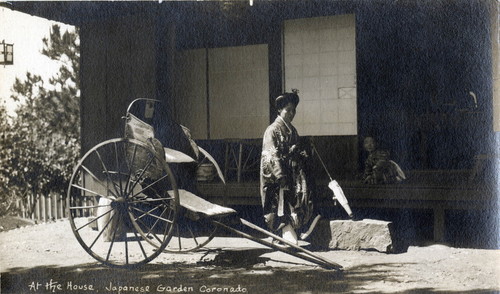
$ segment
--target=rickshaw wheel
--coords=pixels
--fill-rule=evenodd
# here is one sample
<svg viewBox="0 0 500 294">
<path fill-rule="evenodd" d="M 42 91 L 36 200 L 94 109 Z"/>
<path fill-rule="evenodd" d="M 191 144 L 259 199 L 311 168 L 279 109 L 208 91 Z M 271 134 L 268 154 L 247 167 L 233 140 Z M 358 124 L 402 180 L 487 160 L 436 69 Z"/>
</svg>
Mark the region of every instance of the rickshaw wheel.
<svg viewBox="0 0 500 294">
<path fill-rule="evenodd" d="M 117 267 L 136 267 L 147 263 L 162 253 L 171 239 L 176 224 L 179 205 L 179 197 L 175 180 L 167 163 L 148 144 L 132 139 L 121 138 L 108 140 L 97 145 L 87 152 L 75 167 L 70 183 L 67 196 L 67 208 L 72 229 L 79 243 L 94 258 L 107 265 Z"/>
<path fill-rule="evenodd" d="M 208 219 L 195 219 L 191 218 L 189 212 L 184 211 L 185 213 L 180 212 L 179 221 L 175 224 L 172 238 L 165 248 L 164 251 L 172 253 L 183 253 L 195 251 L 203 247 L 211 241 L 215 237 L 217 230 L 217 226 Z"/>
</svg>

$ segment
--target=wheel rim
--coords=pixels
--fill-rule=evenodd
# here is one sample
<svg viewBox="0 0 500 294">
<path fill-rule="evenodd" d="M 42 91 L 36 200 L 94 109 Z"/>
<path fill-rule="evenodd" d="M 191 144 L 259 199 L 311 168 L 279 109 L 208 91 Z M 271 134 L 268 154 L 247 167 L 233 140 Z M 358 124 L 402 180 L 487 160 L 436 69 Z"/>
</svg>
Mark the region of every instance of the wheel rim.
<svg viewBox="0 0 500 294">
<path fill-rule="evenodd" d="M 188 214 L 185 214 L 179 217 L 179 221 L 175 225 L 172 238 L 165 248 L 165 252 L 182 253 L 195 251 L 203 247 L 213 239 L 217 231 L 217 226 L 207 219 L 191 220 Z"/>
<path fill-rule="evenodd" d="M 104 264 L 121 267 L 133 267 L 147 263 L 160 254 L 170 241 L 175 226 L 179 201 L 175 180 L 166 162 L 146 144 L 132 139 L 112 139 L 99 144 L 87 152 L 75 168 L 68 191 L 68 207 L 70 223 L 77 240 L 90 255 Z"/>
</svg>

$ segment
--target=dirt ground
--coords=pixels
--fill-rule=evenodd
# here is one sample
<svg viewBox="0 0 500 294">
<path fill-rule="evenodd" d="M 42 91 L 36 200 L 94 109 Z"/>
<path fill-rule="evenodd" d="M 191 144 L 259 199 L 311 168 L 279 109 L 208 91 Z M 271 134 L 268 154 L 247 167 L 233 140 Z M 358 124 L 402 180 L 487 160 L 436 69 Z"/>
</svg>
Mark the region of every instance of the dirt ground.
<svg viewBox="0 0 500 294">
<path fill-rule="evenodd" d="M 343 266 L 343 271 L 326 270 L 302 260 L 264 247 L 249 240 L 233 237 L 217 237 L 199 252 L 182 254 L 162 254 L 146 266 L 134 270 L 112 269 L 99 264 L 81 248 L 74 236 L 68 220 L 60 220 L 55 222 L 32 225 L 0 232 L 0 245 L 1 293 L 222 293 L 400 293 L 439 292 L 500 293 L 500 250 L 454 248 L 438 244 L 422 247 L 409 247 L 405 253 L 389 254 L 370 251 L 326 251 L 319 254 Z"/>
</svg>

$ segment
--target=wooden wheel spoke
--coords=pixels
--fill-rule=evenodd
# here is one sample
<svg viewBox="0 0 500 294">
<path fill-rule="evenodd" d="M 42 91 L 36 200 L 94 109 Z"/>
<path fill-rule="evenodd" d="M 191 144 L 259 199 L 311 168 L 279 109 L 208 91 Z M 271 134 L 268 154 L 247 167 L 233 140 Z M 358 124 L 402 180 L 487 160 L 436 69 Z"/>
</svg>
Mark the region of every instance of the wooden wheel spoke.
<svg viewBox="0 0 500 294">
<path fill-rule="evenodd" d="M 120 169 L 119 164 L 120 162 L 118 154 L 118 148 L 116 142 L 114 142 L 115 156 L 115 164 L 116 164 L 115 168 L 118 173 L 118 178 L 120 195 L 124 195 L 123 185 L 122 185 Z"/>
<path fill-rule="evenodd" d="M 150 213 L 156 210 L 158 210 L 158 206 L 155 206 L 151 209 L 149 211 L 141 210 L 138 208 L 134 206 L 135 207 L 131 207 L 134 209 L 141 212 L 145 212 L 142 215 L 137 218 L 138 219 L 140 219 L 144 217 L 145 216 L 150 215 Z"/>
<path fill-rule="evenodd" d="M 109 204 L 107 205 L 101 205 L 85 206 L 73 206 L 69 207 L 70 210 L 83 209 L 90 209 L 102 207 L 106 207 L 110 206 Z"/>
<path fill-rule="evenodd" d="M 182 242 L 181 240 L 180 227 L 178 223 L 176 226 L 177 235 L 178 243 L 179 251 L 182 250 Z"/>
<path fill-rule="evenodd" d="M 156 158 L 153 156 L 151 156 L 148 161 L 145 167 L 141 170 L 140 174 L 135 181 L 132 186 L 130 190 L 131 190 L 132 192 L 135 187 L 140 181 L 140 180 L 146 171 L 151 165 L 154 162 L 152 161 Z"/>
<path fill-rule="evenodd" d="M 117 197 L 117 194 L 113 193 L 113 191 L 109 189 L 109 187 L 103 183 L 102 182 L 102 181 L 95 176 L 86 166 L 82 165 L 81 167 L 94 179 L 97 183 L 108 191 L 111 195 L 115 197 L 114 199 L 118 198 Z M 104 197 L 108 197 L 110 196 L 106 196 L 102 195 Z"/>
<path fill-rule="evenodd" d="M 80 186 L 76 184 L 71 184 L 71 186 L 77 189 L 93 194 L 95 195 L 81 195 L 81 197 L 98 197 L 96 196 L 107 197 L 99 193 L 84 187 Z"/>
<path fill-rule="evenodd" d="M 90 246 L 88 246 L 90 250 L 94 246 L 97 241 L 101 236 L 104 232 L 107 227 L 108 227 L 112 220 L 115 216 L 117 214 L 113 214 L 107 222 L 106 224 L 103 228 L 99 233 Z M 108 211 L 110 212 L 113 210 Z"/>
<path fill-rule="evenodd" d="M 117 227 L 119 226 L 116 226 L 113 232 L 113 234 L 109 248 L 107 253 L 106 260 L 107 261 L 109 261 L 109 257 L 110 257 L 112 249 L 113 248 L 116 235 Z"/>
<path fill-rule="evenodd" d="M 141 250 L 141 251 L 143 254 L 144 258 L 148 259 L 146 258 L 148 258 L 147 253 L 146 253 L 144 248 L 141 242 L 140 241 L 140 235 L 139 237 L 136 231 L 134 231 L 134 234 L 138 241 L 137 241 Z"/>
<path fill-rule="evenodd" d="M 129 189 L 129 183 L 131 179 L 132 175 L 132 168 L 134 164 L 137 150 L 137 145 L 133 144 L 134 148 L 131 160 L 130 161 L 128 168 L 128 175 L 127 180 L 125 186 L 125 190 L 127 193 L 127 197 L 129 193 L 133 191 L 131 189 L 129 192 L 128 187 Z M 125 149 L 125 153 L 127 149 L 127 147 L 126 146 Z M 126 142 L 125 144 L 127 144 Z"/>
<path fill-rule="evenodd" d="M 145 235 L 144 237 L 147 238 L 150 236 L 153 236 L 157 241 L 161 243 L 162 241 L 153 231 L 154 227 L 156 226 L 157 222 L 150 228 L 148 228 L 148 225 L 143 222 L 142 219 L 137 219 L 137 221 L 141 223 L 146 229 L 147 227 L 147 232 L 141 232 L 146 234 Z"/>
<path fill-rule="evenodd" d="M 88 151 L 79 161 L 71 177 L 67 194 L 67 208 L 73 232 L 82 246 L 91 256 L 104 264 L 119 267 L 134 267 L 147 263 L 163 252 L 173 234 L 178 208 L 178 197 L 174 178 L 167 163 L 157 156 L 146 143 L 130 138 L 116 138 L 99 143 Z M 183 246 L 188 245 L 182 240 Z"/>
<path fill-rule="evenodd" d="M 126 262 L 127 266 L 129 264 L 129 260 L 128 241 L 127 237 L 125 235 L 125 254 Z"/>
<path fill-rule="evenodd" d="M 143 217 L 147 215 L 157 219 L 162 220 L 169 223 L 173 224 L 173 221 L 168 219 L 163 218 L 159 216 L 150 213 L 150 212 L 157 209 L 157 207 L 156 207 L 148 212 L 143 210 L 136 207 L 134 207 L 132 208 L 138 211 L 144 213 L 138 219 Z"/>
<path fill-rule="evenodd" d="M 188 230 L 197 247 L 199 244 L 197 238 L 194 233 L 191 227 L 192 226 L 187 225 Z"/>
<path fill-rule="evenodd" d="M 116 193 L 115 197 L 117 195 L 121 195 L 121 194 L 117 189 L 116 183 L 113 182 L 110 176 L 111 174 L 107 168 L 98 150 L 95 150 L 95 154 L 96 153 L 99 160 L 105 172 L 105 174 L 109 182 L 112 183 Z"/>
<path fill-rule="evenodd" d="M 89 225 L 93 222 L 96 221 L 101 218 L 110 213 L 114 209 L 110 209 L 110 210 L 99 216 L 95 218 L 91 221 L 90 221 L 76 229 L 76 231 L 80 231 L 83 228 Z"/>
<path fill-rule="evenodd" d="M 165 175 L 151 183 L 152 184 L 149 184 L 145 187 L 144 187 L 139 191 L 136 193 L 132 195 L 132 199 L 133 198 L 142 193 L 146 190 L 150 188 L 162 180 L 168 177 L 168 174 Z"/>
<path fill-rule="evenodd" d="M 167 219 L 159 217 L 156 215 L 151 214 L 151 212 L 158 209 L 158 207 L 157 206 L 152 209 L 148 211 L 147 212 L 134 207 L 133 208 L 142 212 L 144 212 L 144 214 L 136 218 L 134 218 L 134 221 L 140 222 L 147 230 L 145 238 L 146 238 L 151 235 L 159 242 L 162 243 L 161 239 L 156 236 L 158 235 L 154 233 L 154 230 L 161 220 L 166 221 L 170 223 L 174 223 L 173 222 Z M 142 219 L 145 215 L 153 216 L 155 219 L 155 221 L 152 226 L 148 226 L 148 225 L 144 223 Z M 169 207 L 165 207 L 161 213 L 160 212 L 160 216 L 162 216 Z M 168 226 L 165 226 L 164 235 L 165 235 L 168 230 Z"/>
<path fill-rule="evenodd" d="M 158 241 L 162 242 L 156 237 L 156 234 L 154 234 L 154 230 L 159 223 L 160 221 L 160 219 L 155 219 L 155 220 L 152 226 L 150 226 L 148 230 L 147 237 L 149 234 L 153 234 L 158 240 Z M 141 218 L 141 223 L 143 223 L 145 227 L 148 227 L 142 220 Z M 163 210 L 162 214 L 160 214 L 161 216 L 164 212 Z"/>
<path fill-rule="evenodd" d="M 129 201 L 129 203 L 148 203 L 162 201 L 170 201 L 176 199 L 172 197 L 167 197 L 169 198 L 152 198 L 140 199 L 132 201 Z"/>
<path fill-rule="evenodd" d="M 161 214 L 159 215 L 164 215 L 167 210 L 168 210 L 168 218 L 169 220 L 172 215 L 172 211 L 173 211 L 171 207 L 169 206 L 165 206 Z M 169 230 L 169 226 L 165 224 L 163 234 L 166 235 Z M 173 224 L 173 221 L 169 222 L 169 223 Z M 159 220 L 158 221 L 159 223 Z"/>
<path fill-rule="evenodd" d="M 147 230 L 145 238 L 146 237 L 148 237 L 153 231 L 157 225 L 159 223 L 160 219 L 155 219 L 154 224 L 150 226 L 143 222 L 141 218 L 142 218 L 142 216 L 138 218 L 134 218 L 135 221 L 139 221 Z M 149 211 L 150 212 L 156 209 L 158 207 L 155 207 L 155 208 Z M 155 236 L 160 243 L 161 241 L 160 239 L 156 237 L 156 234 Z M 165 210 L 160 214 L 161 215 L 163 214 Z"/>
<path fill-rule="evenodd" d="M 91 256 L 106 265 L 118 267 L 133 267 L 145 264 L 163 252 L 172 237 L 178 211 L 178 195 L 174 178 L 167 163 L 157 156 L 146 143 L 131 138 L 116 138 L 100 143 L 88 151 L 78 163 L 69 183 L 67 206 L 72 229 L 78 241 Z M 190 234 L 196 238 L 196 231 Z M 183 246 L 188 245 L 182 240 Z"/>
</svg>

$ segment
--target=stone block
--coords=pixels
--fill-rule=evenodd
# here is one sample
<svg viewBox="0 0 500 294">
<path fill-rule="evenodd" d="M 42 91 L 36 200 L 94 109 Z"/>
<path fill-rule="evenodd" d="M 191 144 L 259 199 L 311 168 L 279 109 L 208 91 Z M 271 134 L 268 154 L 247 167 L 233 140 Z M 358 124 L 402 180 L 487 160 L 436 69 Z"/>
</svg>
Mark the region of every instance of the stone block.
<svg viewBox="0 0 500 294">
<path fill-rule="evenodd" d="M 392 222 L 369 219 L 357 220 L 358 221 L 348 220 L 323 220 L 319 222 L 314 231 L 311 235 L 309 241 L 313 247 L 328 249 L 355 250 L 374 250 L 388 253 L 393 251 L 393 243 Z"/>
</svg>

